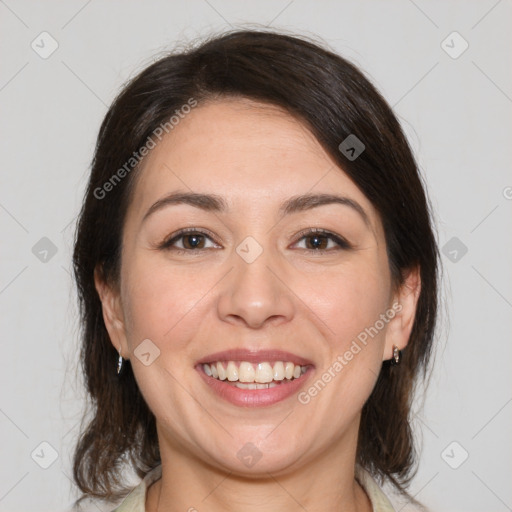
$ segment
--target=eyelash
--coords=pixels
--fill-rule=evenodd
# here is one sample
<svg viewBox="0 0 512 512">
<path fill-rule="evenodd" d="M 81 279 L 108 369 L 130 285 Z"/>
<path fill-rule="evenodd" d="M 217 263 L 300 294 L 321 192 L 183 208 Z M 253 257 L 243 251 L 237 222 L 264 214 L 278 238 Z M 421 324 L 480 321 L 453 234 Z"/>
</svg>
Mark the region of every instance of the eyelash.
<svg viewBox="0 0 512 512">
<path fill-rule="evenodd" d="M 352 249 L 352 245 L 347 240 L 340 236 L 326 230 L 315 228 L 310 228 L 300 232 L 298 240 L 294 243 L 297 243 L 301 240 L 310 236 L 316 235 L 324 237 L 333 241 L 338 245 L 338 248 L 332 249 L 302 249 L 312 253 L 323 254 L 331 252 L 334 250 L 347 250 Z M 172 244 L 185 236 L 194 234 L 197 235 L 205 236 L 215 242 L 214 238 L 210 233 L 193 228 L 185 228 L 172 235 L 158 246 L 158 249 L 163 250 L 171 250 L 179 254 L 204 251 L 210 248 L 194 249 L 184 249 L 172 247 Z"/>
</svg>

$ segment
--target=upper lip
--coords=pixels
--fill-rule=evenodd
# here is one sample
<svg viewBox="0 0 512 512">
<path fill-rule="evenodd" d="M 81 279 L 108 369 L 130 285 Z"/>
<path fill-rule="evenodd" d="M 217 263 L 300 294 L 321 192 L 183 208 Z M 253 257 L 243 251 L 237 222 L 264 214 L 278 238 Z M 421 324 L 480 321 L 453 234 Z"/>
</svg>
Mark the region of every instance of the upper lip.
<svg viewBox="0 0 512 512">
<path fill-rule="evenodd" d="M 309 360 L 287 351 L 266 349 L 257 350 L 239 349 L 233 349 L 214 353 L 206 356 L 197 361 L 197 364 L 201 364 L 222 361 L 246 361 L 251 363 L 270 362 L 282 361 L 285 362 L 291 362 L 297 365 L 305 366 L 314 364 Z"/>
</svg>

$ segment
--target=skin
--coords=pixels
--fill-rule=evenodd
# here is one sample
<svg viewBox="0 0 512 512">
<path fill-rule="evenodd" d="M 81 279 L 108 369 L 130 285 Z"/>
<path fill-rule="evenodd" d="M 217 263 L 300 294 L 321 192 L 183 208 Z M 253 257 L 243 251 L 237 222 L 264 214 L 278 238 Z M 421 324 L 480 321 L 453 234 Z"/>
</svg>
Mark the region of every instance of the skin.
<svg viewBox="0 0 512 512">
<path fill-rule="evenodd" d="M 109 285 L 96 276 L 96 284 L 112 343 L 132 365 L 139 388 L 156 418 L 163 471 L 162 479 L 149 487 L 146 504 L 147 511 L 207 510 L 212 511 L 372 511 L 368 496 L 353 477 L 361 409 L 373 389 L 383 360 L 391 359 L 393 344 L 402 350 L 408 342 L 420 288 L 418 269 L 411 270 L 401 288 L 395 289 L 391 279 L 382 224 L 377 211 L 359 189 L 331 159 L 303 124 L 276 108 L 246 100 L 223 100 L 198 106 L 146 157 L 135 187 L 124 227 L 120 285 Z M 215 352 L 235 348 L 286 350 L 312 360 L 316 368 L 308 383 L 314 383 L 349 347 L 352 341 L 397 302 L 402 310 L 305 406 L 294 396 L 268 407 L 242 408 L 221 399 L 211 391 L 194 368 L 198 359 Z M 288 198 L 309 192 L 343 195 L 358 203 L 368 215 L 368 225 L 357 211 L 347 205 L 329 204 L 279 217 L 279 206 Z M 217 194 L 225 198 L 230 210 L 223 213 L 206 211 L 187 204 L 167 205 L 142 220 L 149 208 L 158 200 L 174 191 Z M 203 250 L 189 249 L 184 255 L 158 245 L 185 226 L 209 231 L 214 237 L 202 239 Z M 348 240 L 352 249 L 339 248 L 335 242 L 324 239 L 326 253 L 315 252 L 315 236 L 300 236 L 301 230 L 312 227 L 326 229 Z M 235 250 L 247 236 L 252 236 L 264 250 L 254 262 L 248 264 Z M 158 347 L 161 355 L 146 367 L 133 352 L 147 338 Z M 249 441 L 263 454 L 251 469 L 243 465 L 236 453 Z M 176 248 L 191 247 L 190 237 L 175 241 Z"/>
</svg>

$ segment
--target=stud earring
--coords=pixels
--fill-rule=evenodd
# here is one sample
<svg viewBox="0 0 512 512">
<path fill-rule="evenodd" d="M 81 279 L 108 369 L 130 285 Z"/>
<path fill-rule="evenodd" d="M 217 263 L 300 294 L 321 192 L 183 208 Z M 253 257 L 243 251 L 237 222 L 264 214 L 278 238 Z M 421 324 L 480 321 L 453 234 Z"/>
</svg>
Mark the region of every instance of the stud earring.
<svg viewBox="0 0 512 512">
<path fill-rule="evenodd" d="M 393 345 L 393 353 L 392 357 L 390 361 L 392 366 L 397 366 L 400 364 L 401 360 L 401 352 L 398 348 L 397 346 Z"/>
</svg>

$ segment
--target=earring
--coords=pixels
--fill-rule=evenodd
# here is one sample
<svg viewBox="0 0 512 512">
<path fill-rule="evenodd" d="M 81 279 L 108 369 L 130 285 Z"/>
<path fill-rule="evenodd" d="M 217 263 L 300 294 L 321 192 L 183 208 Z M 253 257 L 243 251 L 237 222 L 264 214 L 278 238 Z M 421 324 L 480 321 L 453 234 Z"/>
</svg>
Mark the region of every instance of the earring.
<svg viewBox="0 0 512 512">
<path fill-rule="evenodd" d="M 391 365 L 396 366 L 400 364 L 401 360 L 401 352 L 398 348 L 397 346 L 393 345 L 393 355 L 390 361 L 391 363 Z"/>
<path fill-rule="evenodd" d="M 117 366 L 117 374 L 119 375 L 121 371 L 123 363 L 123 359 L 121 355 L 121 350 L 120 348 L 119 355 Z"/>
</svg>

